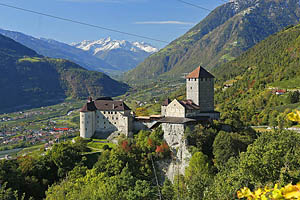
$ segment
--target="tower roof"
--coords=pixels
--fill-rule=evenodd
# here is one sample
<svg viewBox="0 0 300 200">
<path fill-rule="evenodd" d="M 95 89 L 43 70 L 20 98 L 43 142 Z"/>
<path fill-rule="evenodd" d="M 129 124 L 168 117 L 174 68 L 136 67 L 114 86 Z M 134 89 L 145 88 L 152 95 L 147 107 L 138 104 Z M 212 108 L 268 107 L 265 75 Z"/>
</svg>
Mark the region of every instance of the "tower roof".
<svg viewBox="0 0 300 200">
<path fill-rule="evenodd" d="M 186 76 L 186 78 L 214 78 L 214 76 L 203 68 L 203 67 L 200 66 L 198 67 L 193 71 Z"/>
</svg>

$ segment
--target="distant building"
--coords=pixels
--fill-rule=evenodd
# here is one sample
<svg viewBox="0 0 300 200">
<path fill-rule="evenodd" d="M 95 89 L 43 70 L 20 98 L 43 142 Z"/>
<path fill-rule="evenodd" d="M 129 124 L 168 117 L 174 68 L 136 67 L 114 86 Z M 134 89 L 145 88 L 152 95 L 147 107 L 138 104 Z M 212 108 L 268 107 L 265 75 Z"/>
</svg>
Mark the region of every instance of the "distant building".
<svg viewBox="0 0 300 200">
<path fill-rule="evenodd" d="M 288 91 L 284 89 L 275 89 L 277 90 L 273 90 L 272 93 L 278 95 L 282 95 L 286 93 Z"/>
</svg>

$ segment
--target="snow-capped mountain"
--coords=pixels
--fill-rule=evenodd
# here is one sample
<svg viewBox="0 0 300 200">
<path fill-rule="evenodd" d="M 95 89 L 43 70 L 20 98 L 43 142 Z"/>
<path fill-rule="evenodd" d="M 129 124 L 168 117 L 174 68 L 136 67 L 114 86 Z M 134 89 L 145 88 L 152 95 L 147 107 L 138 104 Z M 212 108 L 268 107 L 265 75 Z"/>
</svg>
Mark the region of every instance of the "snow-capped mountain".
<svg viewBox="0 0 300 200">
<path fill-rule="evenodd" d="M 115 49 L 122 49 L 135 52 L 142 51 L 144 51 L 148 53 L 154 53 L 158 51 L 158 49 L 149 44 L 142 42 L 131 42 L 124 40 L 112 40 L 109 36 L 108 38 L 104 38 L 99 40 L 93 41 L 91 41 L 85 40 L 79 43 L 72 43 L 71 45 L 89 52 L 94 54 L 95 56 L 98 52 L 103 51 L 109 51 Z"/>
<path fill-rule="evenodd" d="M 142 42 L 131 42 L 124 40 L 113 40 L 109 37 L 105 38 L 99 40 L 91 41 L 86 40 L 78 43 L 72 43 L 71 45 L 82 50 L 86 51 L 95 56 L 102 59 L 111 65 L 119 68 L 125 70 L 131 69 L 135 67 L 147 57 L 152 54 L 159 51 L 158 49 L 149 44 Z"/>
</svg>

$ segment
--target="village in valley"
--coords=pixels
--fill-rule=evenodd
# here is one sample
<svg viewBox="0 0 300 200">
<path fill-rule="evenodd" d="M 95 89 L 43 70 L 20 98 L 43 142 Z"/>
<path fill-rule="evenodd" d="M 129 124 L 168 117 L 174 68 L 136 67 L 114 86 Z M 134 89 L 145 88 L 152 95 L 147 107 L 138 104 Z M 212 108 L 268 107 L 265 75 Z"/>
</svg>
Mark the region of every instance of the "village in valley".
<svg viewBox="0 0 300 200">
<path fill-rule="evenodd" d="M 31 110 L 0 115 L 0 157 L 3 157 L 7 155 L 15 155 L 24 148 L 30 148 L 36 146 L 40 148 L 47 149 L 57 142 L 65 141 L 78 135 L 79 129 L 76 120 L 76 116 L 79 120 L 78 112 L 82 101 L 78 102 L 67 102 L 57 105 L 44 107 Z"/>
</svg>

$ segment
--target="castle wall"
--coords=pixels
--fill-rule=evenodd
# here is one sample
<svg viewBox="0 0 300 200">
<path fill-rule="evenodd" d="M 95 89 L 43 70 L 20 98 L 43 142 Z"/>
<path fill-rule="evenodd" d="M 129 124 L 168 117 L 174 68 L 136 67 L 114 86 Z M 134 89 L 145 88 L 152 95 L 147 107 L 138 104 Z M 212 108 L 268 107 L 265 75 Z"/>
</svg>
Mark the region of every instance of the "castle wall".
<svg viewBox="0 0 300 200">
<path fill-rule="evenodd" d="M 125 111 L 98 111 L 100 110 L 96 111 L 96 132 L 99 133 L 105 133 L 119 131 L 123 133 L 127 136 L 131 130 L 132 125 L 131 121 L 130 112 L 129 113 Z"/>
<path fill-rule="evenodd" d="M 217 120 L 220 119 L 220 113 L 218 112 L 202 112 L 198 110 L 190 110 L 186 113 L 186 117 L 189 118 L 200 117 L 204 116 L 202 117 L 208 117 L 213 120 Z"/>
<path fill-rule="evenodd" d="M 95 129 L 95 112 L 80 112 L 80 136 L 83 138 L 90 138 L 94 135 Z"/>
<path fill-rule="evenodd" d="M 209 112 L 214 111 L 214 79 L 212 78 L 200 78 L 199 86 L 200 90 L 200 108 L 201 112 Z"/>
<path fill-rule="evenodd" d="M 200 96 L 199 89 L 199 79 L 193 78 L 190 78 L 186 79 L 186 99 L 190 99 L 191 100 L 197 105 L 201 104 L 200 103 L 200 99 L 199 94 Z"/>
<path fill-rule="evenodd" d="M 184 106 L 182 106 L 176 99 L 174 100 L 167 106 L 166 111 L 166 115 L 164 116 L 169 117 L 185 117 L 185 110 Z"/>
<path fill-rule="evenodd" d="M 167 110 L 167 106 L 161 106 L 161 115 L 164 116 L 166 115 Z"/>
<path fill-rule="evenodd" d="M 127 116 L 120 116 L 120 119 L 117 127 L 119 131 L 123 133 L 124 133 L 127 137 L 130 131 L 130 118 Z"/>
<path fill-rule="evenodd" d="M 190 78 L 186 79 L 186 87 L 187 99 L 191 99 L 196 104 L 200 106 L 201 113 L 202 112 L 209 112 L 214 111 L 214 79 L 212 78 L 198 78 L 200 79 L 194 78 Z"/>
<path fill-rule="evenodd" d="M 139 132 L 141 130 L 149 130 L 149 128 L 148 123 L 136 120 L 134 120 L 133 123 L 133 131 L 135 132 Z"/>
<path fill-rule="evenodd" d="M 96 131 L 97 133 L 106 132 L 113 132 L 118 130 L 117 128 L 117 124 L 119 120 L 119 116 L 117 112 L 113 111 L 101 111 L 97 110 L 96 113 Z"/>
</svg>

